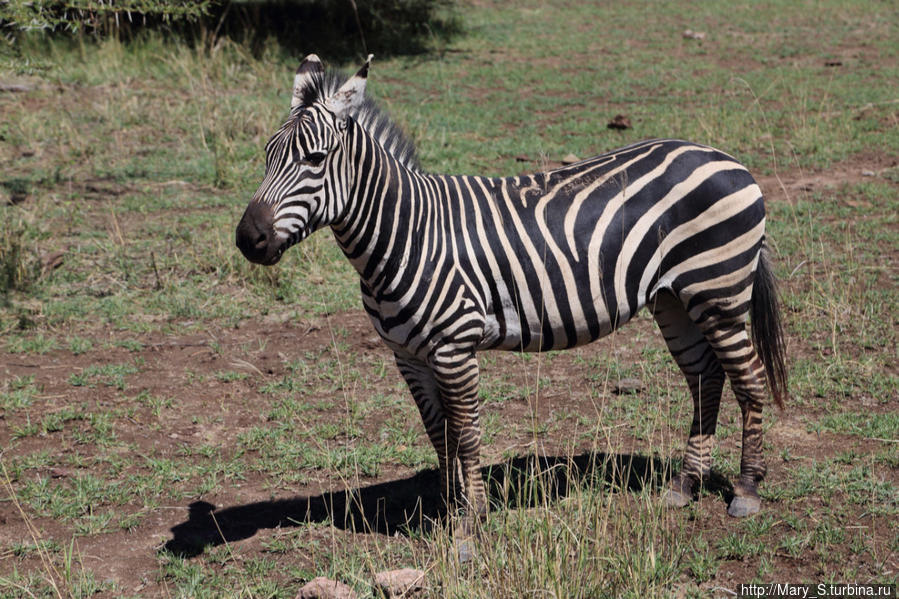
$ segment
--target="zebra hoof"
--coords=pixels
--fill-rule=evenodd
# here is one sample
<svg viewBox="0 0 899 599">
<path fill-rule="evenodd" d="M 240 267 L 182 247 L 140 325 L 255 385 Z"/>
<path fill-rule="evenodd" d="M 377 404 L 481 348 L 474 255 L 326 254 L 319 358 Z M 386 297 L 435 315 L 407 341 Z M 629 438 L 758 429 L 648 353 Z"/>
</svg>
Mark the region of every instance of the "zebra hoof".
<svg viewBox="0 0 899 599">
<path fill-rule="evenodd" d="M 667 507 L 674 508 L 681 508 L 685 507 L 691 503 L 692 497 L 679 491 L 672 489 L 667 489 L 664 499 Z"/>
<path fill-rule="evenodd" d="M 473 521 L 463 516 L 452 532 L 456 554 L 460 564 L 470 563 L 476 555 L 474 526 Z"/>
<path fill-rule="evenodd" d="M 474 546 L 471 539 L 457 541 L 456 546 L 457 556 L 460 564 L 465 564 L 470 562 L 474 559 L 475 553 Z"/>
<path fill-rule="evenodd" d="M 727 511 L 729 516 L 737 518 L 745 517 L 756 513 L 760 511 L 761 502 L 759 497 L 741 496 L 735 496 L 731 502 Z"/>
</svg>

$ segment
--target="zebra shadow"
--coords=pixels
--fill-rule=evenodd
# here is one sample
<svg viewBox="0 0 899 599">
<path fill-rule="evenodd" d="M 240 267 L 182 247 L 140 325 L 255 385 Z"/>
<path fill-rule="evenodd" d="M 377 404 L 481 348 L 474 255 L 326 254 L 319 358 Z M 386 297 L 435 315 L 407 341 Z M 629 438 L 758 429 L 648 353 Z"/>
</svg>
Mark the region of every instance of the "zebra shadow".
<svg viewBox="0 0 899 599">
<path fill-rule="evenodd" d="M 402 535 L 430 530 L 447 515 L 439 491 L 439 476 L 436 469 L 428 469 L 409 477 L 357 488 L 331 491 L 313 496 L 256 502 L 219 509 L 207 502 L 200 501 L 190 504 L 187 520 L 172 527 L 172 537 L 161 549 L 180 557 L 193 557 L 202 553 L 206 548 L 250 538 L 263 529 L 298 527 L 312 523 L 327 523 L 338 529 L 371 534 Z M 518 457 L 482 468 L 492 510 L 529 508 L 569 496 L 575 489 L 592 487 L 610 492 L 659 491 L 671 476 L 671 461 L 636 455 L 589 452 L 575 456 L 530 456 Z M 713 472 L 703 487 L 729 501 L 732 497 L 732 488 L 727 479 Z"/>
</svg>

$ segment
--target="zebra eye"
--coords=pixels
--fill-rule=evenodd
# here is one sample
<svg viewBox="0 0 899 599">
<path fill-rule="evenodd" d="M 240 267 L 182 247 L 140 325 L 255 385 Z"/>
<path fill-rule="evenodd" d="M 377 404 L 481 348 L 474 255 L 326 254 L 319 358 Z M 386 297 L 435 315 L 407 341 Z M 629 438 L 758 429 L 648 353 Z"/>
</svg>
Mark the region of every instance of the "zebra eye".
<svg viewBox="0 0 899 599">
<path fill-rule="evenodd" d="M 305 157 L 304 162 L 313 166 L 318 166 L 325 160 L 326 154 L 322 152 L 314 152 L 309 154 Z"/>
</svg>

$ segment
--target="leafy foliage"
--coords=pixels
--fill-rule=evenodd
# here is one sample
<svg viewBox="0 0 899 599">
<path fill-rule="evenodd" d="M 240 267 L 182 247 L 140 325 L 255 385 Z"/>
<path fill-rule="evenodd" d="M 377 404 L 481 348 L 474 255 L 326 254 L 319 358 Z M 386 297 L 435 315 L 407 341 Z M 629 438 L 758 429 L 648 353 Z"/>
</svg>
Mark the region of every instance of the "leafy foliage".
<svg viewBox="0 0 899 599">
<path fill-rule="evenodd" d="M 221 0 L 193 0 L 189 2 L 170 0 L 38 0 L 31 2 L 0 2 L 0 25 L 9 40 L 14 38 L 18 32 L 29 31 L 69 32 L 74 33 L 85 32 L 104 37 L 122 29 L 140 25 L 194 21 L 208 14 L 213 6 L 219 4 Z"/>
<path fill-rule="evenodd" d="M 249 45 L 257 56 L 271 37 L 282 47 L 293 54 L 302 54 L 314 51 L 324 57 L 337 57 L 354 62 L 371 51 L 382 59 L 389 55 L 418 54 L 427 51 L 434 40 L 447 40 L 460 31 L 461 27 L 452 0 L 239 0 L 230 2 L 214 25 L 221 34 Z"/>
<path fill-rule="evenodd" d="M 195 0 L 186 3 L 173 0 L 37 0 L 33 2 L 0 2 L 0 31 L 7 42 L 7 51 L 24 35 L 36 32 L 55 35 L 87 35 L 99 40 L 108 38 L 131 39 L 139 32 L 146 30 L 161 30 L 204 45 L 224 37 L 248 44 L 257 56 L 271 39 L 292 53 L 315 51 L 330 57 L 356 58 L 371 51 L 381 56 L 424 52 L 434 38 L 446 39 L 460 30 L 452 0 Z M 17 55 L 19 62 L 27 59 Z"/>
</svg>

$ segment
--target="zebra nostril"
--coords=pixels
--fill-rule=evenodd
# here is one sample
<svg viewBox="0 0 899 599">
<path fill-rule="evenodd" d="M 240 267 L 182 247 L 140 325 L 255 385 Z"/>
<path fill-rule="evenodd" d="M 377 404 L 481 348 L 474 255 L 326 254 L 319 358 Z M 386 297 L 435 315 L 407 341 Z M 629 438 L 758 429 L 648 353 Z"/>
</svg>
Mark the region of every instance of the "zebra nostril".
<svg viewBox="0 0 899 599">
<path fill-rule="evenodd" d="M 264 232 L 260 232 L 256 238 L 254 242 L 254 249 L 259 250 L 263 250 L 266 246 L 268 241 L 268 237 Z"/>
</svg>

